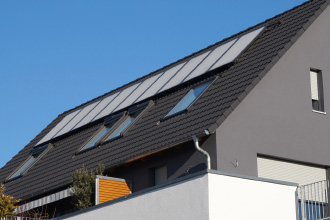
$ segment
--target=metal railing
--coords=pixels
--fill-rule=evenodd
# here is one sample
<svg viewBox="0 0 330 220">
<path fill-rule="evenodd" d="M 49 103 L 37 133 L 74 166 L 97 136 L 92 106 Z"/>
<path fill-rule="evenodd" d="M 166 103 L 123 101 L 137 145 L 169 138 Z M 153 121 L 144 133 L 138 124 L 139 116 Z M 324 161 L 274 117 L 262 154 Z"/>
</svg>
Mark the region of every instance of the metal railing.
<svg viewBox="0 0 330 220">
<path fill-rule="evenodd" d="M 297 196 L 296 194 L 297 202 L 297 220 L 316 220 L 326 218 L 330 216 L 329 203 L 329 180 L 325 180 L 306 185 L 299 186 L 297 190 Z"/>
</svg>

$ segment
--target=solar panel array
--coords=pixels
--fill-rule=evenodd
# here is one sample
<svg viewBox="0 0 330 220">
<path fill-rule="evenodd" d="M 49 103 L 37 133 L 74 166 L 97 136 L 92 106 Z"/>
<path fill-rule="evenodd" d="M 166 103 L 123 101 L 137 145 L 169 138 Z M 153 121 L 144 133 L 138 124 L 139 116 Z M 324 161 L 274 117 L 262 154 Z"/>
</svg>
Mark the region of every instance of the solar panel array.
<svg viewBox="0 0 330 220">
<path fill-rule="evenodd" d="M 191 79 L 229 63 L 233 62 L 252 42 L 265 28 L 261 27 L 238 38 L 232 40 L 215 48 L 209 50 L 197 56 L 176 65 L 163 72 L 157 74 L 145 79 L 145 80 L 134 84 L 129 87 L 124 89 L 101 100 L 93 103 L 81 109 L 79 109 L 69 114 L 65 117 L 45 136 L 36 144 L 36 146 L 80 127 L 103 117 L 127 107 L 135 103 L 139 102 L 187 81 Z"/>
</svg>

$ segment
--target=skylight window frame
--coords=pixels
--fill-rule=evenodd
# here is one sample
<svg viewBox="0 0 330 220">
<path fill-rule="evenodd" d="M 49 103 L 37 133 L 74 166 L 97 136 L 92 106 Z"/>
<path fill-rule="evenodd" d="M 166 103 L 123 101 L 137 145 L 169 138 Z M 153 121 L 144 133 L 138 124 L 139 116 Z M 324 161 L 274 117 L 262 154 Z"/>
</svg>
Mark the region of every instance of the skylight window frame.
<svg viewBox="0 0 330 220">
<path fill-rule="evenodd" d="M 189 110 L 194 104 L 206 91 L 214 82 L 218 77 L 216 76 L 210 78 L 200 82 L 192 86 L 178 102 L 171 108 L 161 120 L 161 121 L 166 120 L 168 119 L 184 113 L 188 112 Z M 210 83 L 206 87 L 191 103 L 184 109 L 170 115 L 168 114 L 177 107 L 187 96 L 192 90 L 207 83 Z"/>
<path fill-rule="evenodd" d="M 113 134 L 129 117 L 129 116 L 128 112 L 126 112 L 124 117 L 122 118 L 114 125 L 112 127 L 99 141 L 99 145 L 103 144 L 112 140 L 114 140 L 121 137 L 121 135 L 115 137 L 108 140 L 106 139 Z"/>
<path fill-rule="evenodd" d="M 127 110 L 112 116 L 105 118 L 103 124 L 82 146 L 77 150 L 75 154 L 77 154 L 93 149 L 102 145 L 120 138 L 135 124 L 142 116 L 154 103 L 151 99 L 150 101 L 144 102 L 140 104 L 135 105 Z M 121 135 L 108 139 L 109 135 L 110 136 L 133 114 L 137 112 L 139 112 L 139 113 L 135 119 L 119 134 Z M 85 147 L 96 137 L 97 139 L 99 133 L 106 127 L 114 121 L 115 121 L 115 123 L 111 125 L 110 129 L 105 133 L 102 136 L 99 140 L 95 142 L 94 146 L 88 147 L 89 148 Z"/>
<path fill-rule="evenodd" d="M 49 150 L 53 148 L 53 144 L 49 143 L 42 152 L 35 154 L 33 154 L 33 151 L 34 147 L 31 151 L 28 158 L 22 163 L 21 162 L 20 166 L 15 169 L 5 180 L 5 182 L 7 182 L 15 180 L 23 176 L 39 161 Z M 20 170 L 32 159 L 30 158 L 34 158 L 36 159 L 29 164 L 21 171 Z M 44 144 L 43 146 L 45 146 Z"/>
<path fill-rule="evenodd" d="M 102 144 L 105 144 L 109 142 L 113 141 L 122 137 L 138 122 L 141 118 L 154 104 L 154 103 L 151 99 L 150 101 L 144 102 L 140 104 L 134 106 L 128 109 L 127 113 L 127 117 L 124 118 L 113 130 L 108 132 L 102 140 Z M 138 114 L 130 124 L 121 132 L 119 133 L 121 134 L 112 138 L 109 138 L 122 124 L 123 123 L 133 114 L 138 113 L 136 112 L 140 112 Z"/>
<path fill-rule="evenodd" d="M 103 142 L 106 136 L 110 133 L 117 127 L 122 123 L 122 121 L 126 119 L 127 115 L 127 111 L 124 111 L 120 113 L 109 117 L 105 118 L 103 124 L 87 141 L 83 144 L 81 148 L 79 148 L 76 152 L 76 154 L 90 150 L 100 146 Z M 94 145 L 89 147 L 88 147 L 90 144 L 92 142 L 102 134 L 102 130 L 107 128 L 107 127 L 111 128 L 103 134 L 98 141 L 96 141 Z"/>
</svg>

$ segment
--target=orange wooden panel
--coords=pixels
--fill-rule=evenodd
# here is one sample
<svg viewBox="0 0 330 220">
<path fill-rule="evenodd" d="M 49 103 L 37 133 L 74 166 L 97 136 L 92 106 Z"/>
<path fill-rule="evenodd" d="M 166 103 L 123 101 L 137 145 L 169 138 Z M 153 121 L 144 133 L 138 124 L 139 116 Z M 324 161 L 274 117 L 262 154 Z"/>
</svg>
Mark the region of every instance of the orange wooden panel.
<svg viewBox="0 0 330 220">
<path fill-rule="evenodd" d="M 105 179 L 99 178 L 99 204 L 127 195 L 131 193 L 130 186 L 131 185 L 127 182 L 122 181 Z"/>
</svg>

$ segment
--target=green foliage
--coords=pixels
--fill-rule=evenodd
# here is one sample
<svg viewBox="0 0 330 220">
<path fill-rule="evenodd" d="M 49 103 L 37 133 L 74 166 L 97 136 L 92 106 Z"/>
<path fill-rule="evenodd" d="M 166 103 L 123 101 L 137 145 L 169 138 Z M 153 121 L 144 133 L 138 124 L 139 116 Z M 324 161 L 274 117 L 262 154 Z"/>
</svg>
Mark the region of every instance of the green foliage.
<svg viewBox="0 0 330 220">
<path fill-rule="evenodd" d="M 105 171 L 105 167 L 103 164 L 99 164 L 98 168 L 94 170 L 90 170 L 90 172 L 86 169 L 84 165 L 80 168 L 75 171 L 73 175 L 73 184 L 71 187 L 73 190 L 72 202 L 74 206 L 81 210 L 91 206 L 94 205 L 95 185 L 95 176 L 98 175 L 103 175 L 104 169 Z"/>
<path fill-rule="evenodd" d="M 19 202 L 21 200 L 14 199 L 14 197 L 7 195 L 3 194 L 4 189 L 5 191 L 5 187 L 2 183 L 0 186 L 0 217 L 3 217 L 7 215 L 14 215 L 16 214 L 14 211 L 17 206 L 15 204 Z"/>
</svg>

